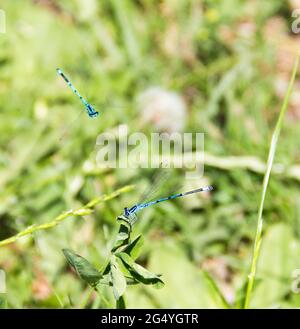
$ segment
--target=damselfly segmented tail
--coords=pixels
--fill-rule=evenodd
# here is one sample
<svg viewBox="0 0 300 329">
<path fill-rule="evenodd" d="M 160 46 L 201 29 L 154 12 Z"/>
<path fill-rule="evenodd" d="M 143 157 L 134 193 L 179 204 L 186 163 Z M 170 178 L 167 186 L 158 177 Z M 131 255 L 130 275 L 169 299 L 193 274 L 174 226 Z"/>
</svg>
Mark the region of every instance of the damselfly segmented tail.
<svg viewBox="0 0 300 329">
<path fill-rule="evenodd" d="M 66 76 L 61 69 L 57 68 L 57 72 L 65 81 L 72 90 L 79 98 L 85 107 L 86 110 L 89 117 L 93 118 L 98 116 L 99 114 L 99 112 L 94 109 L 92 105 L 88 103 L 84 97 L 82 96 L 81 95 L 75 87 Z"/>
</svg>

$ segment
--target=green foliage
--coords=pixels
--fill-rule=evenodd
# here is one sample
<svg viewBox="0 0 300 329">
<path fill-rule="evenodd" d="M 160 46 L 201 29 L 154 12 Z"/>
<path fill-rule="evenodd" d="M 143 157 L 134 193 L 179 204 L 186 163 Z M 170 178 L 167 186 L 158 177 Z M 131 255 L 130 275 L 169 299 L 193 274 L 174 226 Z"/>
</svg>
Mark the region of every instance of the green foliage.
<svg viewBox="0 0 300 329">
<path fill-rule="evenodd" d="M 117 301 L 125 292 L 126 288 L 126 280 L 124 275 L 120 269 L 118 262 L 117 263 L 116 258 L 113 254 L 110 259 L 110 276 L 112 284 L 114 296 Z"/>
<path fill-rule="evenodd" d="M 124 252 L 122 252 L 118 254 L 118 256 L 122 261 L 134 279 L 139 282 L 146 284 L 152 284 L 158 287 L 160 287 L 163 285 L 163 281 L 156 275 L 148 271 L 144 268 L 138 264 L 136 264 L 132 258 L 127 254 Z"/>
<path fill-rule="evenodd" d="M 141 252 L 142 247 L 144 243 L 144 239 L 142 235 L 140 234 L 133 240 L 123 248 L 123 253 L 127 254 L 128 255 L 134 260 L 138 258 Z"/>
<path fill-rule="evenodd" d="M 70 265 L 75 269 L 80 278 L 86 282 L 93 287 L 95 287 L 98 283 L 101 278 L 102 278 L 102 274 L 84 258 L 79 255 L 75 254 L 72 250 L 68 249 L 63 249 L 63 252 Z"/>
<path fill-rule="evenodd" d="M 124 309 L 126 308 L 125 301 L 123 296 L 121 296 L 117 301 L 117 303 L 116 308 L 119 309 Z"/>
<path fill-rule="evenodd" d="M 83 0 L 21 1 L 1 0 L 1 9 L 5 10 L 7 18 L 7 33 L 0 35 L 0 265 L 7 275 L 5 302 L 8 308 L 90 308 L 113 307 L 115 302 L 111 276 L 111 255 L 126 280 L 126 292 L 117 301 L 117 307 L 212 308 L 244 307 L 249 270 L 257 228 L 262 241 L 256 267 L 249 307 L 300 307 L 299 295 L 291 291 L 292 271 L 300 267 L 298 244 L 300 240 L 299 144 L 300 136 L 299 73 L 276 147 L 276 156 L 271 170 L 266 161 L 272 135 L 288 85 L 290 73 L 299 41 L 290 30 L 292 1 L 247 1 L 239 0 L 217 1 L 173 0 L 151 1 L 113 1 Z M 185 179 L 186 168 L 170 169 L 170 179 L 157 191 L 160 196 L 169 195 L 170 186 L 182 186 L 182 191 L 211 183 L 215 188 L 213 193 L 167 202 L 143 211 L 134 227 L 134 237 L 126 223 L 117 221 L 116 216 L 125 207 L 136 203 L 144 191 L 153 185 L 153 170 L 145 168 L 130 169 L 97 167 L 95 147 L 97 135 L 104 132 L 116 134 L 121 125 L 127 127 L 129 133 L 142 132 L 148 137 L 157 130 L 156 121 L 176 122 L 172 111 L 147 123 L 138 101 L 140 94 L 154 86 L 174 92 L 183 98 L 187 108 L 185 132 L 205 132 L 204 177 L 191 183 Z M 87 255 L 88 262 L 103 276 L 94 289 L 67 267 L 61 250 L 67 247 L 81 255 Z M 70 126 L 84 108 L 55 72 L 61 66 L 81 92 L 100 112 L 100 117 L 92 121 L 84 114 Z M 158 282 L 163 278 L 165 284 L 163 289 L 154 289 L 156 284 L 142 284 L 149 271 Z M 270 174 L 268 182 L 264 200 L 259 193 L 266 171 Z M 120 188 L 133 184 L 135 188 L 127 188 L 120 194 Z M 263 216 L 258 216 L 258 208 L 263 209 Z M 119 256 L 125 252 L 126 261 Z"/>
<path fill-rule="evenodd" d="M 63 252 L 69 263 L 76 271 L 81 279 L 93 287 L 97 291 L 101 293 L 101 284 L 107 284 L 112 286 L 113 294 L 116 301 L 117 308 L 125 308 L 124 294 L 127 287 L 127 283 L 134 284 L 141 283 L 147 285 L 153 285 L 160 288 L 164 283 L 158 276 L 150 272 L 140 265 L 135 262 L 135 260 L 138 256 L 140 254 L 143 243 L 143 239 L 141 235 L 137 236 L 133 241 L 130 241 L 130 237 L 132 228 L 125 220 L 120 226 L 114 245 L 112 248 L 110 257 L 103 269 L 102 273 L 100 272 L 84 258 L 76 254 L 72 251 L 68 249 L 64 249 Z"/>
</svg>

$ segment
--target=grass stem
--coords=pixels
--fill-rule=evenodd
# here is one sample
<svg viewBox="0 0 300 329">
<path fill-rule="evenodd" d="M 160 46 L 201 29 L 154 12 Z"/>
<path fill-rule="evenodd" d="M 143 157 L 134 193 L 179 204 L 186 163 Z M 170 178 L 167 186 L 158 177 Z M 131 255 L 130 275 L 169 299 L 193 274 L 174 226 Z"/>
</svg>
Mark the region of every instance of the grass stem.
<svg viewBox="0 0 300 329">
<path fill-rule="evenodd" d="M 271 171 L 275 154 L 280 133 L 283 123 L 284 118 L 292 91 L 294 83 L 298 68 L 299 60 L 299 55 L 298 55 L 294 65 L 288 88 L 282 105 L 275 129 L 272 136 L 269 152 L 266 169 L 263 181 L 262 191 L 260 203 L 258 212 L 257 225 L 253 251 L 252 261 L 249 275 L 248 276 L 248 282 L 246 292 L 244 307 L 245 309 L 249 308 L 251 294 L 253 289 L 258 259 L 262 240 L 263 220 L 263 211 L 265 198 L 266 194 Z"/>
<path fill-rule="evenodd" d="M 123 193 L 130 191 L 134 186 L 126 186 L 120 189 L 119 189 L 108 195 L 104 195 L 94 199 L 84 206 L 79 208 L 75 210 L 70 210 L 65 212 L 61 214 L 51 221 L 49 222 L 38 225 L 32 225 L 15 235 L 4 240 L 0 241 L 0 247 L 7 245 L 11 243 L 15 242 L 22 237 L 35 233 L 35 232 L 52 228 L 56 226 L 66 219 L 72 216 L 84 216 L 89 214 L 93 212 L 93 208 L 98 204 L 112 199 L 118 196 Z"/>
</svg>

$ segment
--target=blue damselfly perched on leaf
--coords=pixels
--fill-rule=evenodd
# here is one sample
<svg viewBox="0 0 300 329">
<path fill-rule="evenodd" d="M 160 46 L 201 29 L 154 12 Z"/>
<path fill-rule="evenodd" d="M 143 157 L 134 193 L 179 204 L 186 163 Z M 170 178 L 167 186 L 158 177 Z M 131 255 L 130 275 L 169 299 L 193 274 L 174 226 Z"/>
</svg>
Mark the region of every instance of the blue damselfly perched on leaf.
<svg viewBox="0 0 300 329">
<path fill-rule="evenodd" d="M 162 173 L 160 171 L 158 176 L 154 179 L 151 188 L 147 192 L 143 194 L 142 202 L 136 204 L 129 208 L 125 206 L 123 213 L 116 219 L 125 221 L 132 226 L 137 220 L 137 213 L 141 210 L 162 202 L 175 199 L 196 193 L 208 191 L 212 191 L 214 186 L 208 186 L 181 193 L 174 194 L 167 197 L 159 198 L 153 201 L 149 201 L 145 202 L 144 200 L 147 198 L 149 199 L 152 194 L 158 189 L 158 185 L 162 185 L 162 182 L 166 181 L 170 176 L 170 171 Z"/>
</svg>

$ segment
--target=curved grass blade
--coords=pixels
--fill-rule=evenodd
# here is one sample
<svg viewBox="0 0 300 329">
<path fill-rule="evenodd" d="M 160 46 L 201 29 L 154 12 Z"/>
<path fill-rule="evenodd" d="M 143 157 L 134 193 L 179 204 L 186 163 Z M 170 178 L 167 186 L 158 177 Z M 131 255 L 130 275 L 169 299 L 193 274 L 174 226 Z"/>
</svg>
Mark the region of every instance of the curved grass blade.
<svg viewBox="0 0 300 329">
<path fill-rule="evenodd" d="M 245 299 L 244 308 L 249 308 L 250 300 L 251 295 L 255 279 L 256 269 L 262 240 L 263 220 L 263 211 L 265 198 L 266 194 L 271 171 L 276 150 L 277 146 L 278 140 L 283 122 L 284 116 L 286 112 L 298 69 L 299 59 L 299 55 L 298 55 L 294 65 L 288 88 L 287 92 L 285 96 L 275 128 L 272 137 L 269 152 L 266 169 L 263 182 L 261 198 L 258 213 L 256 234 L 255 237 L 254 246 L 251 265 L 250 272 L 248 276 L 248 282 Z"/>
</svg>

